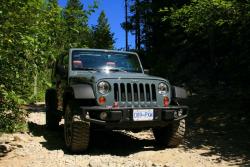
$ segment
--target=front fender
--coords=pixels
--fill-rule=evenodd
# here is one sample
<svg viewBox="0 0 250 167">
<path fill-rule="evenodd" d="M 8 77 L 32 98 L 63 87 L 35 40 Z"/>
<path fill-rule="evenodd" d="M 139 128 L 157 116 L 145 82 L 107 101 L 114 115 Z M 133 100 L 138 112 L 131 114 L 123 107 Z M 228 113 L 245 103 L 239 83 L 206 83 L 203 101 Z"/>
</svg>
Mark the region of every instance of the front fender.
<svg viewBox="0 0 250 167">
<path fill-rule="evenodd" d="M 92 85 L 84 84 L 76 84 L 71 86 L 73 90 L 74 94 L 74 98 L 77 99 L 95 99 L 95 95 L 92 87 L 90 86 Z"/>
</svg>

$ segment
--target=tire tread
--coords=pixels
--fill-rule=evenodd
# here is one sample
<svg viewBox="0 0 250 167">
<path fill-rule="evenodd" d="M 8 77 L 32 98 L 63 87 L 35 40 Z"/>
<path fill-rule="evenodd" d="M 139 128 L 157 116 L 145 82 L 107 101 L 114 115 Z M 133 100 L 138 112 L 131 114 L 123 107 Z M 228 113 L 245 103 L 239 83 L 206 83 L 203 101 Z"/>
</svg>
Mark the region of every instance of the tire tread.
<svg viewBox="0 0 250 167">
<path fill-rule="evenodd" d="M 183 119 L 177 122 L 174 122 L 170 124 L 166 127 L 162 128 L 153 129 L 153 131 L 156 141 L 159 146 L 168 147 L 174 148 L 179 146 L 182 142 L 185 134 L 185 119 Z"/>
</svg>

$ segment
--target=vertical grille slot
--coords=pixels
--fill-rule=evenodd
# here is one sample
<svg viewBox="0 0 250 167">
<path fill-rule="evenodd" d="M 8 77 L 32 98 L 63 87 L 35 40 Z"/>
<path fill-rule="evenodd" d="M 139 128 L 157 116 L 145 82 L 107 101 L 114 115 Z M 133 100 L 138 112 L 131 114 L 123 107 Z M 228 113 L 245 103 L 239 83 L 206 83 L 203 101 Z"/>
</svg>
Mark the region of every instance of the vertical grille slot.
<svg viewBox="0 0 250 167">
<path fill-rule="evenodd" d="M 126 101 L 126 94 L 125 89 L 125 85 L 126 84 L 122 83 L 120 85 L 121 89 L 120 87 L 121 91 L 121 101 Z"/>
<path fill-rule="evenodd" d="M 119 92 L 118 85 L 116 82 L 114 85 L 114 99 L 116 102 L 119 101 Z"/>
<path fill-rule="evenodd" d="M 145 89 L 146 87 L 146 101 L 151 101 L 151 96 L 149 84 L 146 84 Z"/>
<path fill-rule="evenodd" d="M 127 99 L 128 101 L 132 101 L 132 88 L 130 83 L 127 83 Z"/>
<path fill-rule="evenodd" d="M 139 84 L 139 91 L 140 97 L 140 101 L 145 101 L 144 92 L 144 86 L 141 82 L 141 84 Z"/>
<path fill-rule="evenodd" d="M 152 101 L 156 101 L 156 89 L 155 84 L 153 84 L 151 85 L 152 97 Z"/>
<path fill-rule="evenodd" d="M 139 99 L 138 94 L 139 96 L 138 91 L 138 87 L 136 83 L 133 84 L 134 97 L 134 101 L 139 101 Z"/>
</svg>

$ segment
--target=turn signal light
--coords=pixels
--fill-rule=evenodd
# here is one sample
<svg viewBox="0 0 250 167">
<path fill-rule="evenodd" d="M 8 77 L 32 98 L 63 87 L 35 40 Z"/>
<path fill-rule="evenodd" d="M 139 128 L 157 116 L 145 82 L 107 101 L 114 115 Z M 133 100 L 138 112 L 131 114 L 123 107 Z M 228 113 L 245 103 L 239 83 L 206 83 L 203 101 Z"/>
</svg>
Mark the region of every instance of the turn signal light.
<svg viewBox="0 0 250 167">
<path fill-rule="evenodd" d="M 163 100 L 164 107 L 168 107 L 169 103 L 169 99 L 166 95 Z"/>
<path fill-rule="evenodd" d="M 99 98 L 99 104 L 105 104 L 106 100 L 107 99 L 103 96 L 102 96 L 100 97 Z"/>
</svg>

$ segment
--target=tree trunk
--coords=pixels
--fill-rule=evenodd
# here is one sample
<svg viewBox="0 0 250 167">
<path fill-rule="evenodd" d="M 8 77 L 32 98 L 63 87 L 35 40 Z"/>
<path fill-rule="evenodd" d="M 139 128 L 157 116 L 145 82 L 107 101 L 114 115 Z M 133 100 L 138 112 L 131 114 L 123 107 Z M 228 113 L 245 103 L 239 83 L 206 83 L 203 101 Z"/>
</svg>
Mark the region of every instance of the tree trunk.
<svg viewBox="0 0 250 167">
<path fill-rule="evenodd" d="M 136 0 L 136 14 L 135 12 L 136 18 L 136 23 L 135 27 L 136 26 L 135 41 L 135 46 L 137 50 L 140 50 L 141 40 L 141 36 L 140 21 L 140 1 L 138 0 Z"/>
</svg>

